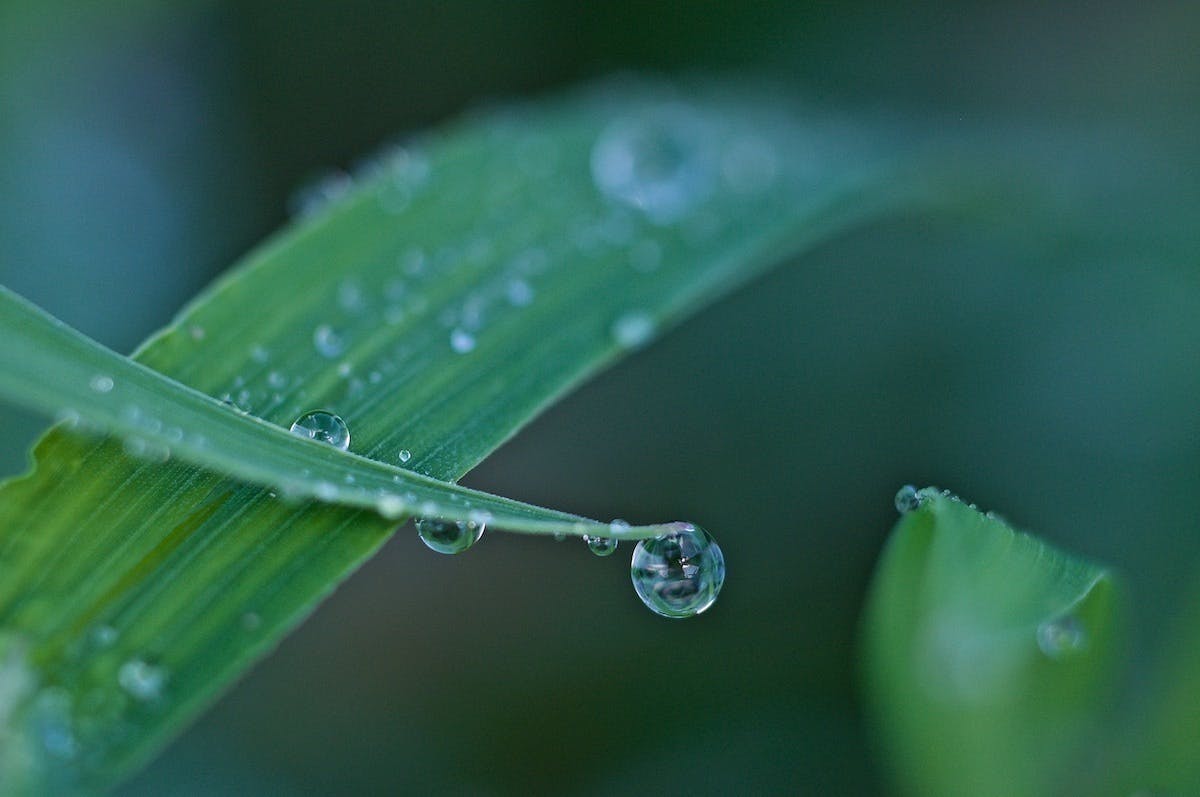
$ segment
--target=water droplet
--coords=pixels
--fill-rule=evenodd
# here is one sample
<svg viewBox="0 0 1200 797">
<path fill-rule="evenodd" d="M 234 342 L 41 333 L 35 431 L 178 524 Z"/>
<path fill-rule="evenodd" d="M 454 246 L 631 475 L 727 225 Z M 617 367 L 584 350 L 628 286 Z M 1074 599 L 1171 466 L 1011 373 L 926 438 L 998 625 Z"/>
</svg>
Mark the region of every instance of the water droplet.
<svg viewBox="0 0 1200 797">
<path fill-rule="evenodd" d="M 426 256 L 423 250 L 417 248 L 413 248 L 402 253 L 399 259 L 399 265 L 403 272 L 410 276 L 418 276 L 424 272 L 426 264 Z"/>
<path fill-rule="evenodd" d="M 916 487 L 912 485 L 903 485 L 896 494 L 894 500 L 894 504 L 898 512 L 903 514 L 914 511 L 920 507 L 922 500 Z"/>
<path fill-rule="evenodd" d="M 365 305 L 365 301 L 361 285 L 357 281 L 351 280 L 344 280 L 339 284 L 337 293 L 338 303 L 343 309 L 349 312 L 356 312 L 362 310 Z"/>
<path fill-rule="evenodd" d="M 506 294 L 508 301 L 512 306 L 519 307 L 527 306 L 532 303 L 534 297 L 534 293 L 533 289 L 527 281 L 520 279 L 514 279 L 507 284 L 506 290 Z"/>
<path fill-rule="evenodd" d="M 269 351 L 261 345 L 256 344 L 251 348 L 250 353 L 251 359 L 256 362 L 261 364 L 267 362 L 270 357 Z"/>
<path fill-rule="evenodd" d="M 46 752 L 55 758 L 66 759 L 74 757 L 78 751 L 79 746 L 72 727 L 72 702 L 70 694 L 64 688 L 55 686 L 42 689 L 33 701 L 29 711 L 30 723 Z"/>
<path fill-rule="evenodd" d="M 1061 659 L 1083 650 L 1087 644 L 1087 635 L 1081 623 L 1073 615 L 1066 615 L 1050 621 L 1044 622 L 1038 626 L 1036 634 L 1038 646 L 1045 655 L 1052 659 Z"/>
<path fill-rule="evenodd" d="M 430 549 L 439 553 L 450 554 L 460 553 L 475 544 L 481 537 L 485 528 L 484 524 L 473 521 L 456 521 L 433 518 L 417 518 L 415 524 L 420 538 Z"/>
<path fill-rule="evenodd" d="M 111 377 L 104 375 L 97 375 L 92 377 L 89 383 L 92 390 L 102 394 L 108 393 L 114 388 L 114 381 Z"/>
<path fill-rule="evenodd" d="M 611 334 L 618 345 L 627 349 L 636 349 L 648 343 L 653 337 L 656 331 L 656 324 L 654 320 L 649 314 L 639 311 L 632 311 L 617 318 L 612 325 Z"/>
<path fill-rule="evenodd" d="M 476 347 L 476 340 L 470 333 L 460 328 L 456 328 L 451 332 L 450 339 L 450 343 L 451 347 L 456 353 L 463 354 L 471 352 Z"/>
<path fill-rule="evenodd" d="M 267 381 L 269 386 L 276 389 L 283 389 L 287 384 L 287 377 L 282 373 L 278 371 L 271 371 L 267 376 Z"/>
<path fill-rule="evenodd" d="M 642 211 L 653 223 L 668 224 L 678 220 L 710 192 L 713 180 L 714 164 L 702 125 L 690 111 L 680 106 L 667 106 L 638 120 L 619 120 L 609 125 L 598 138 L 591 153 L 591 171 L 597 188 L 608 197 Z"/>
<path fill-rule="evenodd" d="M 412 453 L 407 449 L 401 449 L 398 453 L 398 458 L 401 463 L 407 463 L 411 459 Z"/>
<path fill-rule="evenodd" d="M 634 551 L 631 564 L 631 575 L 636 592 L 646 606 L 659 615 L 670 618 L 687 618 L 703 612 L 714 603 L 724 583 L 725 565 L 723 554 L 714 539 L 704 530 L 690 524 L 681 524 L 678 530 L 650 540 L 640 540 Z"/>
<path fill-rule="evenodd" d="M 255 631 L 261 626 L 262 620 L 260 615 L 255 612 L 245 612 L 241 618 L 241 625 L 244 630 L 249 631 Z"/>
<path fill-rule="evenodd" d="M 338 171 L 318 178 L 303 185 L 291 196 L 288 202 L 289 211 L 298 218 L 304 218 L 314 215 L 347 196 L 353 187 L 353 180 L 348 174 Z"/>
<path fill-rule="evenodd" d="M 102 648 L 111 646 L 118 639 L 118 632 L 113 626 L 107 625 L 100 625 L 93 628 L 91 632 L 91 638 L 95 645 Z"/>
<path fill-rule="evenodd" d="M 326 443 L 342 450 L 348 450 L 350 442 L 350 433 L 346 424 L 339 416 L 322 410 L 316 410 L 303 414 L 291 425 L 290 430 L 293 434 Z"/>
<path fill-rule="evenodd" d="M 554 541 L 559 542 L 563 542 L 567 539 L 569 535 L 565 532 L 554 532 L 553 537 Z"/>
<path fill-rule="evenodd" d="M 189 333 L 192 339 L 196 341 L 203 340 L 206 334 L 204 327 L 197 325 L 191 325 L 189 328 Z"/>
<path fill-rule="evenodd" d="M 345 349 L 345 339 L 328 324 L 321 324 L 315 328 L 313 336 L 314 345 L 319 354 L 327 358 L 334 358 L 340 355 Z"/>
<path fill-rule="evenodd" d="M 620 535 L 626 532 L 630 529 L 630 524 L 627 520 L 619 519 L 614 519 L 609 523 L 610 532 L 615 535 Z"/>
<path fill-rule="evenodd" d="M 167 674 L 164 668 L 151 664 L 139 658 L 129 660 L 122 664 L 117 675 L 119 686 L 138 701 L 151 701 L 160 697 L 167 680 Z"/>
<path fill-rule="evenodd" d="M 618 540 L 611 538 L 588 535 L 584 535 L 583 539 L 592 553 L 598 556 L 608 556 L 615 552 L 618 546 Z"/>
<path fill-rule="evenodd" d="M 403 515 L 407 507 L 407 505 L 402 498 L 396 495 L 387 494 L 380 497 L 376 505 L 379 513 L 384 517 L 390 519 L 395 519 Z"/>
</svg>

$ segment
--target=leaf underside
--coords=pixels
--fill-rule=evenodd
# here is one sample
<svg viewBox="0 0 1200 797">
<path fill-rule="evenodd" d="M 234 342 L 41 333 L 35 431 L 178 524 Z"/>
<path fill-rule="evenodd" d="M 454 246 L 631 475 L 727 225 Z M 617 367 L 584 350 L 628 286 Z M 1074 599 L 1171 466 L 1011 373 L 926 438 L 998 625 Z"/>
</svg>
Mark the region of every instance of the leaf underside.
<svg viewBox="0 0 1200 797">
<path fill-rule="evenodd" d="M 404 467 L 438 480 L 453 482 L 569 388 L 758 272 L 880 211 L 917 201 L 896 189 L 902 147 L 864 139 L 846 125 L 800 112 L 775 94 L 708 86 L 682 90 L 623 81 L 550 101 L 470 118 L 427 140 L 390 150 L 358 171 L 353 186 L 326 185 L 331 201 L 248 256 L 134 355 L 138 363 L 283 429 L 308 410 L 326 409 L 346 419 L 356 455 L 395 465 L 402 449 L 412 453 Z M 0 791 L 67 791 L 108 786 L 144 761 L 380 546 L 403 518 L 321 501 L 287 502 L 258 486 L 179 461 L 155 462 L 130 455 L 128 427 L 125 440 L 95 439 L 59 426 L 37 444 L 33 471 L 0 490 Z M 177 415 L 152 389 L 121 410 L 145 432 Z M 225 438 L 206 409 L 202 422 L 212 448 L 253 461 L 252 439 Z M 303 474 L 279 473 L 281 487 Z M 88 405 L 69 408 L 88 420 Z M 130 384 L 115 381 L 113 399 Z"/>
</svg>

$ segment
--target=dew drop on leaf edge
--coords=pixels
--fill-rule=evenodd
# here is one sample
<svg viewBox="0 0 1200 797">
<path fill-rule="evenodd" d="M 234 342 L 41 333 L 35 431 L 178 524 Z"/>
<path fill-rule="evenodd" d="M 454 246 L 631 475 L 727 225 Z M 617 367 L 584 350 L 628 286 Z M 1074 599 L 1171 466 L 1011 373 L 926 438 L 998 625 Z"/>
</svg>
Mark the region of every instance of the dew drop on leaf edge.
<svg viewBox="0 0 1200 797">
<path fill-rule="evenodd" d="M 638 541 L 631 560 L 631 577 L 637 595 L 650 610 L 661 616 L 674 619 L 692 617 L 708 609 L 716 600 L 725 580 L 725 564 L 723 554 L 716 542 L 704 529 L 685 523 L 677 530 L 652 539 Z"/>
<path fill-rule="evenodd" d="M 618 540 L 608 537 L 584 535 L 583 538 L 589 550 L 597 556 L 605 557 L 614 553 L 618 546 Z"/>
<path fill-rule="evenodd" d="M 437 553 L 448 554 L 457 554 L 463 552 L 479 541 L 485 529 L 485 524 L 475 521 L 457 521 L 423 517 L 415 519 L 415 524 L 419 537 L 426 546 Z"/>
<path fill-rule="evenodd" d="M 894 499 L 895 508 L 902 515 L 920 508 L 921 500 L 918 490 L 914 485 L 904 485 L 897 492 Z"/>
<path fill-rule="evenodd" d="M 290 431 L 294 434 L 328 444 L 344 451 L 349 449 L 350 441 L 350 433 L 347 425 L 338 415 L 322 410 L 313 410 L 302 415 L 290 426 Z"/>
<path fill-rule="evenodd" d="M 150 663 L 140 658 L 134 658 L 123 663 L 118 672 L 118 682 L 122 689 L 139 701 L 147 701 L 154 700 L 160 697 L 167 678 L 165 670 L 161 667 Z"/>
<path fill-rule="evenodd" d="M 1057 660 L 1070 656 L 1085 649 L 1087 645 L 1087 634 L 1079 620 L 1072 615 L 1066 615 L 1041 623 L 1037 629 L 1036 636 L 1038 647 L 1048 658 Z"/>
</svg>

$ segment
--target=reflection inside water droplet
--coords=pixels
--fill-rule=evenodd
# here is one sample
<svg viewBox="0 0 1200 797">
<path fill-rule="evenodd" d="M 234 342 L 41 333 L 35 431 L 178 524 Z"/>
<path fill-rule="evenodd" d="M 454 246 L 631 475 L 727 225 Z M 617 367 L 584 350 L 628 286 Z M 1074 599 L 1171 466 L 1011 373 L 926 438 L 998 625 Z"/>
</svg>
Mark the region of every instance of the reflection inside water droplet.
<svg viewBox="0 0 1200 797">
<path fill-rule="evenodd" d="M 650 540 L 639 541 L 634 551 L 631 564 L 631 576 L 636 592 L 646 606 L 659 615 L 670 618 L 687 618 L 707 610 L 716 600 L 725 580 L 725 564 L 723 554 L 712 536 L 697 526 L 682 524 L 679 530 Z"/>
<path fill-rule="evenodd" d="M 598 556 L 604 557 L 613 554 L 616 550 L 618 546 L 618 540 L 611 538 L 588 535 L 584 535 L 583 539 L 592 553 Z"/>
<path fill-rule="evenodd" d="M 457 521 L 423 517 L 414 520 L 420 538 L 431 550 L 445 554 L 458 554 L 469 548 L 481 538 L 485 528 L 484 524 L 476 521 Z"/>
</svg>

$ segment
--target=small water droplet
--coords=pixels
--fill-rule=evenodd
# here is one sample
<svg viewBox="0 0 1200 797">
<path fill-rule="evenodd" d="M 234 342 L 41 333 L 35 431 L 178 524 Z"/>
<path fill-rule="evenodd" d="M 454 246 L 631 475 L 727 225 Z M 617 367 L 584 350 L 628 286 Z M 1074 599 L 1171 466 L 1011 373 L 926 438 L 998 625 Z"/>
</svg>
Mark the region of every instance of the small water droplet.
<svg viewBox="0 0 1200 797">
<path fill-rule="evenodd" d="M 614 553 L 618 546 L 618 541 L 612 538 L 588 535 L 584 535 L 583 539 L 592 553 L 600 557 L 608 556 Z"/>
<path fill-rule="evenodd" d="M 522 279 L 514 279 L 507 284 L 506 291 L 507 300 L 513 307 L 522 307 L 530 305 L 534 298 L 534 291 L 528 282 Z"/>
<path fill-rule="evenodd" d="M 89 383 L 92 390 L 98 393 L 105 394 L 111 392 L 114 386 L 114 381 L 111 377 L 104 375 L 97 375 L 92 377 Z"/>
<path fill-rule="evenodd" d="M 426 264 L 426 256 L 423 250 L 416 248 L 412 248 L 402 253 L 399 259 L 399 265 L 402 271 L 407 275 L 412 276 L 416 276 L 420 275 L 424 272 Z"/>
<path fill-rule="evenodd" d="M 276 389 L 283 389 L 287 384 L 287 377 L 282 373 L 278 371 L 270 371 L 267 377 L 267 381 L 269 386 Z"/>
<path fill-rule="evenodd" d="M 914 511 L 920 507 L 922 500 L 916 487 L 912 485 L 905 485 L 898 490 L 895 496 L 894 503 L 895 507 L 900 514 L 905 514 L 909 512 Z"/>
<path fill-rule="evenodd" d="M 289 198 L 288 207 L 293 216 L 304 218 L 314 215 L 347 196 L 353 187 L 353 180 L 347 173 L 338 171 L 317 178 L 304 184 Z"/>
<path fill-rule="evenodd" d="M 365 299 L 361 285 L 356 281 L 347 279 L 342 281 L 338 286 L 337 295 L 339 305 L 345 310 L 349 312 L 357 312 L 363 309 L 365 305 Z"/>
<path fill-rule="evenodd" d="M 33 701 L 29 711 L 29 721 L 46 752 L 55 758 L 64 759 L 73 758 L 80 749 L 72 727 L 72 702 L 70 694 L 61 687 L 53 686 L 41 690 Z"/>
<path fill-rule="evenodd" d="M 345 341 L 341 334 L 336 331 L 328 324 L 320 324 L 314 330 L 313 337 L 314 345 L 318 353 L 327 358 L 334 358 L 340 355 L 345 349 Z"/>
<path fill-rule="evenodd" d="M 569 535 L 565 532 L 556 532 L 552 535 L 555 542 L 563 542 L 567 539 Z"/>
<path fill-rule="evenodd" d="M 260 615 L 255 612 L 245 612 L 241 618 L 241 625 L 244 630 L 249 631 L 255 631 L 261 626 L 262 620 Z"/>
<path fill-rule="evenodd" d="M 191 338 L 196 341 L 203 340 L 206 334 L 204 327 L 197 325 L 191 325 L 189 328 L 189 333 Z"/>
<path fill-rule="evenodd" d="M 121 665 L 117 675 L 119 686 L 136 699 L 144 702 L 158 699 L 161 695 L 167 679 L 167 674 L 165 669 L 139 658 L 135 658 L 127 661 Z"/>
<path fill-rule="evenodd" d="M 618 345 L 627 349 L 634 349 L 642 347 L 652 339 L 656 331 L 656 323 L 650 315 L 641 311 L 632 311 L 622 315 L 614 321 L 611 331 L 612 336 Z"/>
<path fill-rule="evenodd" d="M 415 524 L 421 540 L 433 551 L 445 554 L 456 554 L 464 551 L 480 540 L 485 528 L 484 524 L 473 521 L 456 521 L 424 517 L 416 519 Z"/>
<path fill-rule="evenodd" d="M 250 355 L 252 360 L 260 364 L 265 363 L 269 360 L 270 356 L 269 351 L 264 346 L 256 344 L 250 349 Z"/>
<path fill-rule="evenodd" d="M 675 222 L 706 197 L 712 188 L 714 164 L 702 125 L 692 112 L 681 106 L 666 106 L 639 119 L 618 120 L 607 127 L 598 138 L 591 153 L 591 171 L 597 188 L 606 196 L 642 211 L 653 223 L 666 224 Z"/>
<path fill-rule="evenodd" d="M 342 450 L 348 450 L 350 443 L 350 433 L 346 424 L 338 415 L 321 410 L 315 410 L 303 414 L 291 425 L 290 430 L 293 434 L 326 443 Z"/>
<path fill-rule="evenodd" d="M 471 352 L 476 347 L 476 340 L 470 333 L 460 328 L 456 328 L 451 332 L 450 339 L 451 348 L 457 353 L 464 354 Z"/>
<path fill-rule="evenodd" d="M 1087 644 L 1087 634 L 1081 623 L 1072 615 L 1067 615 L 1042 623 L 1038 626 L 1036 635 L 1038 647 L 1050 659 L 1062 659 L 1083 650 Z"/>
<path fill-rule="evenodd" d="M 398 458 L 401 463 L 407 463 L 411 459 L 412 453 L 407 449 L 401 449 L 398 453 Z"/>
<path fill-rule="evenodd" d="M 614 519 L 609 523 L 610 532 L 615 535 L 620 535 L 628 531 L 631 525 L 627 520 L 619 519 Z"/>
<path fill-rule="evenodd" d="M 631 575 L 636 592 L 646 606 L 659 615 L 670 618 L 687 618 L 703 612 L 714 603 L 724 583 L 725 565 L 723 554 L 714 539 L 705 530 L 690 524 L 681 524 L 678 530 L 653 539 L 639 541 L 634 551 L 631 564 Z"/>
<path fill-rule="evenodd" d="M 407 507 L 407 505 L 403 499 L 396 495 L 387 494 L 380 497 L 376 505 L 379 513 L 384 517 L 390 519 L 395 519 L 403 515 Z"/>
<path fill-rule="evenodd" d="M 91 638 L 95 645 L 102 648 L 111 646 L 118 639 L 118 631 L 112 626 L 104 624 L 94 627 L 91 633 Z"/>
</svg>

